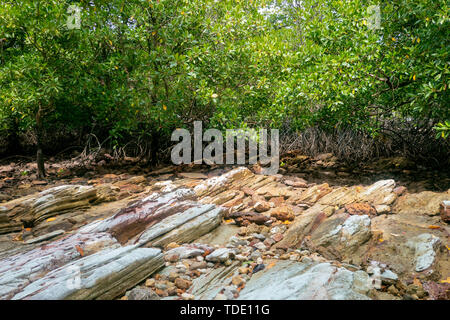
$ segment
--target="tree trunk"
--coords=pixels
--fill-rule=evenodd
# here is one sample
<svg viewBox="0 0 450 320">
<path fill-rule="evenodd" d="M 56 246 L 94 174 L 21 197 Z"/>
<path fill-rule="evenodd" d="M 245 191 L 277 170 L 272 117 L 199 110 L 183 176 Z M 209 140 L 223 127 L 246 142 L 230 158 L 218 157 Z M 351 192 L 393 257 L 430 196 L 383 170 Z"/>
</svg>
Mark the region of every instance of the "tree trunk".
<svg viewBox="0 0 450 320">
<path fill-rule="evenodd" d="M 37 148 L 37 173 L 38 179 L 44 179 L 46 175 L 45 168 L 43 153 L 42 148 L 42 143 L 41 143 L 43 127 L 42 124 L 42 109 L 39 105 L 39 109 L 36 115 L 36 126 Z"/>
</svg>

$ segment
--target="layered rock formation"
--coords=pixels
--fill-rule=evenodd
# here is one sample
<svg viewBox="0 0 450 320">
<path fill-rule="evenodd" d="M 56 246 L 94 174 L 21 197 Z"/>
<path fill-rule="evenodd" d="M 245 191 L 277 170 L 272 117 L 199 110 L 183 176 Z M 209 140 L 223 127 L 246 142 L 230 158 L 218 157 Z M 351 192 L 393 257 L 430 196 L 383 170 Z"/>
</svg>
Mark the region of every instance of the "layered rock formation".
<svg viewBox="0 0 450 320">
<path fill-rule="evenodd" d="M 112 183 L 110 177 L 93 181 L 91 186 L 69 185 L 50 188 L 40 193 L 9 201 L 0 205 L 0 264 L 0 299 L 133 299 L 137 297 L 156 299 L 394 299 L 409 297 L 415 299 L 447 299 L 450 271 L 448 209 L 450 190 L 442 193 L 432 192 L 410 193 L 393 180 L 380 180 L 370 185 L 342 186 L 333 187 L 326 183 L 312 184 L 296 176 L 263 176 L 242 167 L 209 178 L 205 173 L 188 172 L 149 181 L 141 176 Z"/>
</svg>

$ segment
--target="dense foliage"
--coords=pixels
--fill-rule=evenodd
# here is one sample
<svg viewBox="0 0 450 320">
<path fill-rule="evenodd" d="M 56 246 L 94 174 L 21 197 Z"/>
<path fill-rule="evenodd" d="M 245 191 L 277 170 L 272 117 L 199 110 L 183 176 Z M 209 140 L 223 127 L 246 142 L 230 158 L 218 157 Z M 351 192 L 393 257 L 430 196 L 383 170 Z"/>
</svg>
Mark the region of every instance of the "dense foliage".
<svg viewBox="0 0 450 320">
<path fill-rule="evenodd" d="M 378 2 L 359 0 L 306 0 L 302 1 L 226 0 L 100 0 L 90 1 L 36 0 L 6 1 L 0 3 L 0 134 L 13 138 L 20 131 L 35 131 L 38 145 L 41 133 L 66 127 L 77 132 L 103 134 L 114 147 L 136 138 L 151 141 L 154 149 L 176 128 L 188 126 L 195 120 L 204 120 L 206 125 L 219 128 L 271 126 L 280 127 L 287 124 L 291 130 L 301 130 L 315 125 L 325 128 L 349 127 L 375 135 L 391 120 L 435 125 L 437 134 L 446 138 L 449 132 L 450 111 L 448 94 L 450 30 L 448 1 L 442 0 L 399 0 Z M 74 3 L 81 8 L 81 28 L 68 28 L 67 21 L 74 16 L 67 8 Z M 376 10 L 372 5 L 378 5 L 381 24 L 376 26 Z"/>
</svg>

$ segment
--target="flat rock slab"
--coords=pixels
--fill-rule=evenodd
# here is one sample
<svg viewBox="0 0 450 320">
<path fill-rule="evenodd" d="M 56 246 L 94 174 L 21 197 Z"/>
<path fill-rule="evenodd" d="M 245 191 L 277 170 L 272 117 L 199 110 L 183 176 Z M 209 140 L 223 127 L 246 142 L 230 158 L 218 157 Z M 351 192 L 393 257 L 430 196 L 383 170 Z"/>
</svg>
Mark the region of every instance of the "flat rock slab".
<svg viewBox="0 0 450 320">
<path fill-rule="evenodd" d="M 444 201 L 450 199 L 450 190 L 444 193 L 439 193 L 428 191 L 424 191 L 420 193 L 414 194 L 408 194 L 401 196 L 398 200 L 396 204 L 393 208 L 393 213 L 412 213 L 423 214 L 431 216 L 438 215 L 440 211 L 440 204 Z"/>
<path fill-rule="evenodd" d="M 191 242 L 209 232 L 220 224 L 224 209 L 213 204 L 202 204 L 197 202 L 195 193 L 191 190 L 182 188 L 168 193 L 155 193 L 120 210 L 109 218 L 92 222 L 65 237 L 33 249 L 10 256 L 0 261 L 0 299 L 112 299 L 139 283 L 164 265 L 163 256 L 159 249 L 146 247 L 163 247 L 171 242 Z M 71 278 L 78 269 L 81 286 L 67 285 L 67 281 L 78 281 Z M 43 238 L 34 239 L 35 241 L 50 237 L 48 234 Z"/>
<path fill-rule="evenodd" d="M 214 269 L 210 272 L 199 277 L 193 280 L 193 283 L 188 293 L 192 293 L 195 297 L 195 299 L 202 300 L 211 300 L 215 298 L 220 292 L 224 286 L 231 284 L 232 278 L 238 271 L 237 271 L 239 263 L 235 261 L 233 264 L 227 267 L 221 267 Z"/>
<path fill-rule="evenodd" d="M 160 250 L 151 248 L 138 248 L 134 246 L 127 246 L 115 249 L 108 249 L 76 261 L 47 273 L 44 277 L 37 280 L 27 286 L 19 293 L 12 298 L 13 300 L 22 299 L 47 300 L 78 299 L 113 299 L 140 282 L 164 265 L 163 257 Z"/>
<path fill-rule="evenodd" d="M 265 269 L 252 276 L 240 293 L 239 300 L 366 300 L 371 299 L 367 295 L 371 288 L 368 274 L 363 271 L 352 272 L 344 268 L 339 268 L 327 263 L 304 263 L 289 261 L 279 261 L 276 265 L 269 269 Z"/>
<path fill-rule="evenodd" d="M 9 202 L 2 204 L 3 209 L 0 209 L 0 234 L 20 230 L 24 225 L 34 225 L 50 217 L 60 214 L 65 211 L 79 207 L 87 206 L 92 202 L 97 200 L 97 191 L 95 187 L 78 185 L 65 185 L 51 188 L 37 194 L 32 195 L 13 200 Z"/>
</svg>

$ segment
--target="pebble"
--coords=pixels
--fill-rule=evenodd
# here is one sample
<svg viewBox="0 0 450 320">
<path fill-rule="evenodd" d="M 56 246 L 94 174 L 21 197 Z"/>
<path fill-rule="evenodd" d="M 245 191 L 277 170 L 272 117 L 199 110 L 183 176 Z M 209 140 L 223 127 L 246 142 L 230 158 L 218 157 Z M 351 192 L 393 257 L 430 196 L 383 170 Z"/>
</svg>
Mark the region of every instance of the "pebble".
<svg viewBox="0 0 450 320">
<path fill-rule="evenodd" d="M 204 261 L 195 261 L 197 262 L 193 262 L 190 267 L 191 270 L 204 269 L 207 267 L 207 263 Z"/>
<path fill-rule="evenodd" d="M 271 239 L 273 239 L 273 241 L 277 242 L 281 241 L 284 237 L 282 233 L 276 233 L 272 235 Z"/>
<path fill-rule="evenodd" d="M 185 300 L 194 300 L 195 298 L 195 296 L 191 294 L 186 293 L 182 293 L 181 296 L 182 299 Z"/>
<path fill-rule="evenodd" d="M 239 235 L 243 236 L 247 234 L 247 227 L 240 227 L 238 233 Z"/>
<path fill-rule="evenodd" d="M 174 282 L 177 288 L 185 290 L 189 288 L 192 284 L 192 282 L 188 280 L 180 278 L 177 278 Z"/>
<path fill-rule="evenodd" d="M 252 237 L 262 241 L 263 241 L 267 238 L 265 236 L 259 233 L 254 233 L 250 236 Z"/>
<path fill-rule="evenodd" d="M 249 272 L 249 268 L 245 267 L 240 267 L 238 270 L 239 273 L 242 274 L 247 274 Z"/>
<path fill-rule="evenodd" d="M 275 225 L 277 226 L 273 226 L 270 230 L 270 234 L 274 235 L 275 234 L 279 233 L 283 233 L 285 232 L 287 228 L 286 225 Z"/>
<path fill-rule="evenodd" d="M 173 242 L 169 243 L 166 247 L 166 250 L 170 250 L 178 247 L 180 246 L 175 242 Z"/>
<path fill-rule="evenodd" d="M 154 280 L 156 279 L 151 278 L 149 279 L 147 279 L 145 283 L 146 288 L 147 287 L 151 287 L 154 286 L 156 281 Z"/>
<path fill-rule="evenodd" d="M 229 241 L 228 245 L 230 245 L 232 247 L 236 247 L 241 245 L 244 246 L 249 244 L 249 242 L 243 239 L 241 239 L 235 236 L 232 236 Z"/>
<path fill-rule="evenodd" d="M 299 259 L 299 255 L 295 254 L 291 254 L 293 255 L 290 255 L 289 260 L 294 261 L 300 260 Z"/>
<path fill-rule="evenodd" d="M 169 281 L 173 281 L 172 282 L 176 280 L 179 276 L 180 275 L 176 272 L 170 272 L 169 276 L 168 277 Z"/>
<path fill-rule="evenodd" d="M 265 269 L 265 265 L 263 264 L 259 264 L 254 268 L 252 273 L 254 274 L 264 269 Z"/>
<path fill-rule="evenodd" d="M 254 260 L 258 259 L 261 255 L 261 253 L 257 250 L 256 250 L 252 252 L 249 258 L 251 259 L 249 260 Z"/>
<path fill-rule="evenodd" d="M 388 289 L 387 291 L 391 294 L 394 295 L 398 295 L 399 293 L 398 289 L 393 285 L 391 285 Z"/>
<path fill-rule="evenodd" d="M 265 244 L 261 242 L 259 242 L 255 244 L 254 247 L 262 251 L 266 250 L 267 248 Z"/>
<path fill-rule="evenodd" d="M 164 258 L 167 262 L 176 262 L 178 261 L 180 257 L 179 254 L 174 253 L 172 254 L 166 254 Z"/>
<path fill-rule="evenodd" d="M 156 283 L 155 284 L 155 288 L 159 289 L 160 290 L 166 290 L 168 286 L 166 286 L 168 285 L 162 282 L 158 282 Z"/>
<path fill-rule="evenodd" d="M 205 259 L 208 261 L 213 262 L 224 262 L 231 258 L 233 258 L 235 255 L 233 251 L 231 249 L 227 248 L 218 248 L 208 255 L 207 255 Z"/>
<path fill-rule="evenodd" d="M 155 292 L 158 296 L 163 297 L 167 297 L 168 295 L 167 291 L 165 290 L 160 289 L 156 289 Z"/>
<path fill-rule="evenodd" d="M 263 242 L 267 247 L 271 247 L 274 243 L 275 245 L 276 240 L 275 242 L 272 238 L 268 238 Z"/>
<path fill-rule="evenodd" d="M 249 260 L 248 259 L 246 256 L 239 254 L 235 256 L 235 259 L 242 262 L 243 261 Z"/>
<path fill-rule="evenodd" d="M 232 284 L 238 287 L 243 286 L 241 285 L 245 284 L 245 280 L 241 277 L 238 275 L 236 275 L 232 277 Z"/>
<path fill-rule="evenodd" d="M 171 296 L 176 296 L 178 292 L 177 293 L 177 288 L 174 286 L 172 286 L 168 288 L 167 291 L 168 295 Z"/>
</svg>

